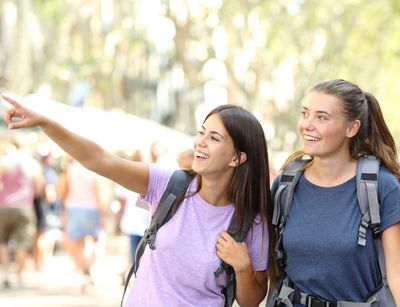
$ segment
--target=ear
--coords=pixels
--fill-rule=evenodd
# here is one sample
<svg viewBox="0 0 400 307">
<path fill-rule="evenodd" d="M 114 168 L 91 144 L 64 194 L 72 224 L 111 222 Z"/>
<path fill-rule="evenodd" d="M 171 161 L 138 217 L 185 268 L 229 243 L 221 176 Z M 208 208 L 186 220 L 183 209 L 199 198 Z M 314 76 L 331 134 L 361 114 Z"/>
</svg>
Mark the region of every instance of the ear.
<svg viewBox="0 0 400 307">
<path fill-rule="evenodd" d="M 229 165 L 229 166 L 236 167 L 241 164 L 245 162 L 247 158 L 247 156 L 245 152 L 240 152 L 239 156 L 235 156 Z"/>
<path fill-rule="evenodd" d="M 361 125 L 361 124 L 360 120 L 354 120 L 354 121 L 350 123 L 346 131 L 346 136 L 350 138 L 355 136 L 358 132 Z"/>
</svg>

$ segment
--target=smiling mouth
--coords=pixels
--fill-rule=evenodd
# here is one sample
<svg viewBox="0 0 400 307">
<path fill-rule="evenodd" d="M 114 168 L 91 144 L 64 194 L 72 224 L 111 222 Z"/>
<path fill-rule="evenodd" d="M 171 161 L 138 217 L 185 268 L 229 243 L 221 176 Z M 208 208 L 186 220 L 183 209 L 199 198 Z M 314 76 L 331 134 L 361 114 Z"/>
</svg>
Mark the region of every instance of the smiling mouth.
<svg viewBox="0 0 400 307">
<path fill-rule="evenodd" d="M 205 154 L 201 152 L 196 151 L 195 156 L 196 158 L 203 159 L 208 159 L 208 155 Z"/>
<path fill-rule="evenodd" d="M 308 135 L 304 135 L 303 138 L 305 141 L 316 142 L 321 140 L 321 138 L 316 137 Z"/>
</svg>

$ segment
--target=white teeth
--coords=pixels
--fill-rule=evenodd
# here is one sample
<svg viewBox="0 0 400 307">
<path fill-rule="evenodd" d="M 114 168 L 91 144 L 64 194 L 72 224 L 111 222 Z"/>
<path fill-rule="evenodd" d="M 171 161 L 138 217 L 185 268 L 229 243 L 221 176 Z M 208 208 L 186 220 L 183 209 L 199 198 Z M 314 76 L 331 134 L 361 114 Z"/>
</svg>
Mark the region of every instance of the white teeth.
<svg viewBox="0 0 400 307">
<path fill-rule="evenodd" d="M 319 141 L 320 139 L 320 138 L 308 135 L 304 135 L 304 139 L 308 141 Z"/>
<path fill-rule="evenodd" d="M 200 152 L 196 152 L 196 156 L 200 158 L 206 159 L 209 157 L 205 154 Z"/>
</svg>

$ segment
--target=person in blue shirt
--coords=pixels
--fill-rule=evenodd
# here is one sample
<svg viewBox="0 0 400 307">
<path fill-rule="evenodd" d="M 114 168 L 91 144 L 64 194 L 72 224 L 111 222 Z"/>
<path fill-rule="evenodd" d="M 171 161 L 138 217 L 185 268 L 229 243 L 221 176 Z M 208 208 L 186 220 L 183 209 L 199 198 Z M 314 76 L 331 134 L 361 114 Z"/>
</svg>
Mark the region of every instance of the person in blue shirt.
<svg viewBox="0 0 400 307">
<path fill-rule="evenodd" d="M 336 306 L 336 301 L 363 302 L 380 287 L 381 277 L 372 235 L 368 233 L 366 246 L 359 246 L 356 241 L 361 218 L 356 189 L 356 173 L 358 156 L 366 154 L 377 156 L 381 162 L 378 178 L 378 196 L 381 220 L 380 229 L 387 274 L 388 284 L 397 306 L 400 306 L 400 167 L 394 140 L 384 120 L 378 101 L 372 94 L 363 91 L 356 85 L 348 81 L 336 79 L 323 82 L 314 86 L 305 98 L 301 110 L 301 115 L 298 126 L 303 148 L 289 157 L 284 166 L 305 154 L 314 158 L 306 166 L 296 186 L 282 237 L 283 246 L 286 256 L 286 265 L 284 269 L 294 288 L 305 294 L 320 298 L 326 302 L 319 306 Z M 278 186 L 278 176 L 272 187 L 273 200 Z M 303 306 L 298 302 L 292 302 L 294 306 Z"/>
</svg>

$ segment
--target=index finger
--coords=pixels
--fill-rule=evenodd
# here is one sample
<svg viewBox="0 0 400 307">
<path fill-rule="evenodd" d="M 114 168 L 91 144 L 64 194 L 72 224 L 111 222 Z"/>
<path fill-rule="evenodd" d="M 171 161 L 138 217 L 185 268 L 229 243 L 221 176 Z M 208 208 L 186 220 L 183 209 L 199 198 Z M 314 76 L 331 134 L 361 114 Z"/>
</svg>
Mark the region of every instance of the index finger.
<svg viewBox="0 0 400 307">
<path fill-rule="evenodd" d="M 13 99 L 11 97 L 4 95 L 2 95 L 0 96 L 14 107 L 18 107 L 19 105 L 19 103 L 18 103 Z"/>
<path fill-rule="evenodd" d="M 228 232 L 224 231 L 226 232 L 221 233 L 221 239 L 222 237 L 225 241 L 229 241 L 233 240 L 232 236 L 229 235 Z"/>
</svg>

